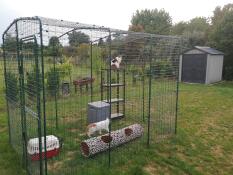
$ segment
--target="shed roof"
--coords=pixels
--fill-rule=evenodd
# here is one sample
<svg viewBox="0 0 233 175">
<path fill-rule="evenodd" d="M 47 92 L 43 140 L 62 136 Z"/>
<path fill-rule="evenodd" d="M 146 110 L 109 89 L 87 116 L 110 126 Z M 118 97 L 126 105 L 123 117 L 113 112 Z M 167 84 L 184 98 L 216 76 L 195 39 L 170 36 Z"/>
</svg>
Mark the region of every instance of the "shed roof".
<svg viewBox="0 0 233 175">
<path fill-rule="evenodd" d="M 214 55 L 224 55 L 224 53 L 213 48 L 206 46 L 197 46 L 193 47 L 195 48 L 209 54 Z"/>
</svg>

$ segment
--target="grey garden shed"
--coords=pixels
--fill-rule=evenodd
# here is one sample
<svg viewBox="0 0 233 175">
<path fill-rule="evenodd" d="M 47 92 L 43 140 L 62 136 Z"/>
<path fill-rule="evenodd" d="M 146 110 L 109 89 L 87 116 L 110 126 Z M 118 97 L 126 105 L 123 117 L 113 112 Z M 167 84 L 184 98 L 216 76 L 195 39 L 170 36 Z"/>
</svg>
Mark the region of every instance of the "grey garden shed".
<svg viewBox="0 0 233 175">
<path fill-rule="evenodd" d="M 208 47 L 204 46 L 195 46 L 195 47 L 185 52 L 181 55 L 180 62 L 180 72 L 179 77 L 180 81 L 184 82 L 195 83 L 199 83 L 208 84 L 217 82 L 222 80 L 222 73 L 223 65 L 224 53 L 213 48 Z"/>
</svg>

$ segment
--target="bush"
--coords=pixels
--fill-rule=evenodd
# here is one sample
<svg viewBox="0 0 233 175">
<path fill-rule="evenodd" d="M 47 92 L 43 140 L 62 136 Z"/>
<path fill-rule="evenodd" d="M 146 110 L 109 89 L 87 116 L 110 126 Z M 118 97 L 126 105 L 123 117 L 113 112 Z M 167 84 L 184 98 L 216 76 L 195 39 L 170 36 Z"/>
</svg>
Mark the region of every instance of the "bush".
<svg viewBox="0 0 233 175">
<path fill-rule="evenodd" d="M 38 84 L 36 74 L 36 67 L 33 68 L 35 69 L 31 70 L 33 71 L 27 72 L 26 80 L 27 78 L 26 88 L 26 92 L 28 95 L 28 97 L 32 99 L 36 97 L 37 90 L 37 86 L 39 85 L 39 90 L 41 93 L 42 87 L 41 76 L 42 76 L 39 72 L 39 84 Z"/>
<path fill-rule="evenodd" d="M 54 70 L 52 67 L 47 73 L 46 75 L 47 79 L 47 89 L 49 93 L 51 96 L 55 96 L 59 91 L 60 78 L 59 73 L 57 69 Z"/>
<path fill-rule="evenodd" d="M 13 72 L 9 72 L 7 73 L 6 74 L 6 81 L 7 85 L 6 94 L 7 98 L 13 101 L 17 102 L 19 98 L 19 92 L 18 79 L 16 75 L 17 74 L 11 73 Z"/>
<path fill-rule="evenodd" d="M 155 78 L 157 78 L 163 76 L 171 75 L 173 74 L 173 70 L 172 63 L 168 60 L 158 60 L 154 63 L 152 63 L 151 68 L 151 75 Z M 149 75 L 150 75 L 150 70 L 149 65 L 146 69 L 146 74 Z"/>
<path fill-rule="evenodd" d="M 102 47 L 93 46 L 92 51 L 92 66 L 93 70 L 97 73 L 95 74 L 99 74 L 101 69 L 101 67 L 105 67 L 105 64 L 103 60 L 105 58 L 104 55 L 104 49 L 100 48 Z"/>
<path fill-rule="evenodd" d="M 55 69 L 57 69 L 55 70 L 59 73 L 59 77 L 62 79 L 66 77 L 66 76 L 70 76 L 70 75 L 72 71 L 72 66 L 69 61 L 69 59 L 68 61 L 67 59 L 63 61 L 65 62 L 61 64 L 57 64 Z"/>
</svg>

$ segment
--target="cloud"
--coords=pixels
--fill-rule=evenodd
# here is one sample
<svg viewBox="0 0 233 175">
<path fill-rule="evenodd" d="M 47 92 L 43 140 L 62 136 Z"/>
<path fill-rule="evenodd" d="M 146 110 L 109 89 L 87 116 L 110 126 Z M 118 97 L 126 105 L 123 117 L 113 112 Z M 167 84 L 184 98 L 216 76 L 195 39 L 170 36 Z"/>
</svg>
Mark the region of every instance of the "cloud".
<svg viewBox="0 0 233 175">
<path fill-rule="evenodd" d="M 68 20 L 76 22 L 99 25 L 114 28 L 127 30 L 130 23 L 131 18 L 134 12 L 138 9 L 146 9 L 144 8 L 152 9 L 157 8 L 159 9 L 164 8 L 171 15 L 173 19 L 173 24 L 182 20 L 186 21 L 197 16 L 203 16 L 207 17 L 211 16 L 213 11 L 216 6 L 226 4 L 232 2 L 232 0 L 195 0 L 197 1 L 189 0 L 178 0 L 174 1 L 168 0 L 103 0 L 60 0 L 62 1 L 54 0 L 0 0 L 0 35 L 12 21 L 15 18 L 26 16 L 40 16 L 59 19 Z"/>
<path fill-rule="evenodd" d="M 2 43 L 2 35 L 3 33 L 10 24 L 14 19 L 20 16 L 20 13 L 19 13 L 15 11 L 5 4 L 3 3 L 5 2 L 0 2 L 0 8 L 1 6 L 0 15 L 0 34 L 1 36 L 0 43 Z"/>
</svg>

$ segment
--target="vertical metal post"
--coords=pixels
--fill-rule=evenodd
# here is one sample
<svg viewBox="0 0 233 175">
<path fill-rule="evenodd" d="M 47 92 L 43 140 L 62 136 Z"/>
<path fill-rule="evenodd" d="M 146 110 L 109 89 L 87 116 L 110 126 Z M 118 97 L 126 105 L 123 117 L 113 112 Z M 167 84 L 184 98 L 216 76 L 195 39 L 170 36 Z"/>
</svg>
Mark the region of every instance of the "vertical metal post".
<svg viewBox="0 0 233 175">
<path fill-rule="evenodd" d="M 103 70 L 101 68 L 101 101 L 103 101 Z"/>
<path fill-rule="evenodd" d="M 142 94 L 143 92 L 142 96 L 143 95 L 142 99 L 143 97 L 143 103 L 142 106 L 143 104 L 142 109 L 143 115 L 142 113 L 143 123 L 145 120 L 145 113 L 144 115 L 145 109 L 145 81 L 143 80 L 145 80 L 144 76 L 144 72 L 143 70 L 142 81 L 142 86 L 143 90 Z"/>
<path fill-rule="evenodd" d="M 119 86 L 117 86 L 117 100 L 118 98 L 117 105 L 117 112 L 119 115 L 119 99 L 120 97 L 119 92 L 120 94 Z M 119 75 L 120 71 L 119 73 L 120 70 L 116 70 L 117 72 L 117 84 L 119 84 Z"/>
<path fill-rule="evenodd" d="M 110 105 L 110 109 L 109 120 L 110 120 L 109 127 L 109 138 L 111 135 L 111 115 L 112 111 L 111 96 L 111 85 L 112 87 L 111 82 L 112 84 L 111 75 L 111 70 L 112 72 L 111 67 L 111 32 L 109 29 L 109 61 L 108 65 L 109 63 L 108 67 L 109 65 L 108 81 L 109 86 L 108 88 L 108 92 L 109 96 L 107 97 L 109 97 L 108 101 Z M 108 164 L 110 168 L 111 162 L 111 152 L 110 141 L 109 143 L 109 160 Z"/>
<path fill-rule="evenodd" d="M 17 56 L 18 64 L 19 74 L 20 98 L 21 116 L 21 122 L 22 132 L 23 150 L 23 166 L 27 168 L 28 163 L 27 160 L 27 152 L 26 148 L 27 148 L 26 132 L 25 125 L 26 127 L 25 117 L 26 119 L 25 112 L 25 107 L 24 94 L 25 96 L 24 89 L 23 68 L 22 59 L 24 58 L 21 58 L 22 56 L 20 52 L 20 44 L 18 30 L 18 23 L 17 25 L 18 20 L 16 20 L 15 23 L 16 30 L 16 34 L 17 52 Z"/>
<path fill-rule="evenodd" d="M 150 41 L 150 49 L 149 54 L 150 64 L 150 68 L 149 73 L 150 71 L 149 76 L 149 95 L 148 110 L 148 131 L 147 144 L 148 148 L 150 144 L 150 126 L 151 110 L 151 94 L 152 86 L 151 88 L 152 84 L 152 71 L 151 69 L 152 65 L 151 67 L 152 61 L 152 44 L 151 42 L 153 41 Z M 149 39 L 152 40 L 152 38 Z"/>
<path fill-rule="evenodd" d="M 93 47 L 93 43 L 91 41 L 91 44 L 90 53 L 91 51 L 90 55 L 91 61 L 90 59 L 91 63 L 91 103 L 93 100 L 93 80 L 92 82 L 93 74 L 93 58 L 91 57 L 93 57 L 92 53 L 93 49 L 92 51 Z"/>
<path fill-rule="evenodd" d="M 40 100 L 41 102 L 40 89 L 40 80 L 39 75 L 40 77 L 39 73 L 38 52 L 38 47 L 37 42 L 35 37 L 34 49 L 35 57 L 36 74 L 36 83 L 37 81 L 36 85 L 37 91 L 36 89 L 37 101 L 37 106 L 38 122 L 38 129 L 39 145 L 39 150 L 40 166 L 40 175 L 44 174 L 43 173 L 42 156 L 42 138 L 41 121 L 41 105 Z"/>
<path fill-rule="evenodd" d="M 178 111 L 178 107 L 179 103 L 178 105 L 179 97 L 179 81 L 180 67 L 180 55 L 178 58 L 178 64 L 177 62 L 178 67 L 176 81 L 176 104 L 175 119 L 175 134 L 177 134 L 177 125 Z M 180 45 L 183 45 L 183 42 L 181 42 L 182 44 Z"/>
<path fill-rule="evenodd" d="M 57 82 L 58 78 L 57 76 L 59 76 L 59 74 L 60 73 L 56 72 L 55 59 L 56 58 L 55 51 L 55 45 L 54 47 L 55 43 L 53 43 L 53 69 L 54 73 L 53 76 L 54 74 L 54 79 L 55 83 L 59 83 Z M 57 93 L 58 89 L 57 88 L 57 84 L 55 84 L 55 95 L 54 93 L 55 97 L 54 95 L 55 100 L 54 98 L 55 102 L 55 117 L 56 123 L 55 121 L 56 125 L 56 129 L 58 129 L 58 116 L 57 105 L 58 107 L 57 102 Z"/>
<path fill-rule="evenodd" d="M 8 88 L 7 81 L 6 66 L 6 61 L 5 46 L 5 40 L 4 35 L 6 34 L 3 34 L 2 37 L 3 42 L 2 49 L 3 47 L 3 52 L 4 68 L 4 74 L 5 82 L 6 94 L 8 94 Z M 11 143 L 11 132 L 10 119 L 9 110 L 9 106 L 8 102 L 7 95 L 5 96 L 7 108 L 8 124 L 9 141 L 10 145 Z"/>
<path fill-rule="evenodd" d="M 44 73 L 44 62 L 43 45 L 43 38 L 42 27 L 42 23 L 40 19 L 38 18 L 39 23 L 40 27 L 40 48 L 41 64 L 41 78 L 42 88 L 43 104 L 43 117 L 44 133 L 44 148 L 45 152 L 47 152 L 47 146 L 46 148 L 47 142 L 46 137 L 47 133 L 46 120 L 46 107 L 45 103 L 46 105 L 45 90 L 45 85 L 43 84 L 45 84 L 44 80 L 45 82 Z M 47 175 L 47 157 L 46 153 L 44 159 L 45 163 L 45 175 Z"/>
<path fill-rule="evenodd" d="M 124 83 L 123 90 L 123 99 L 124 97 L 123 101 L 124 99 L 123 104 L 124 102 L 123 107 L 123 114 L 125 118 L 125 108 L 126 98 L 126 94 L 125 90 L 126 92 L 126 87 L 125 74 L 125 68 L 123 71 L 123 85 Z"/>
</svg>

